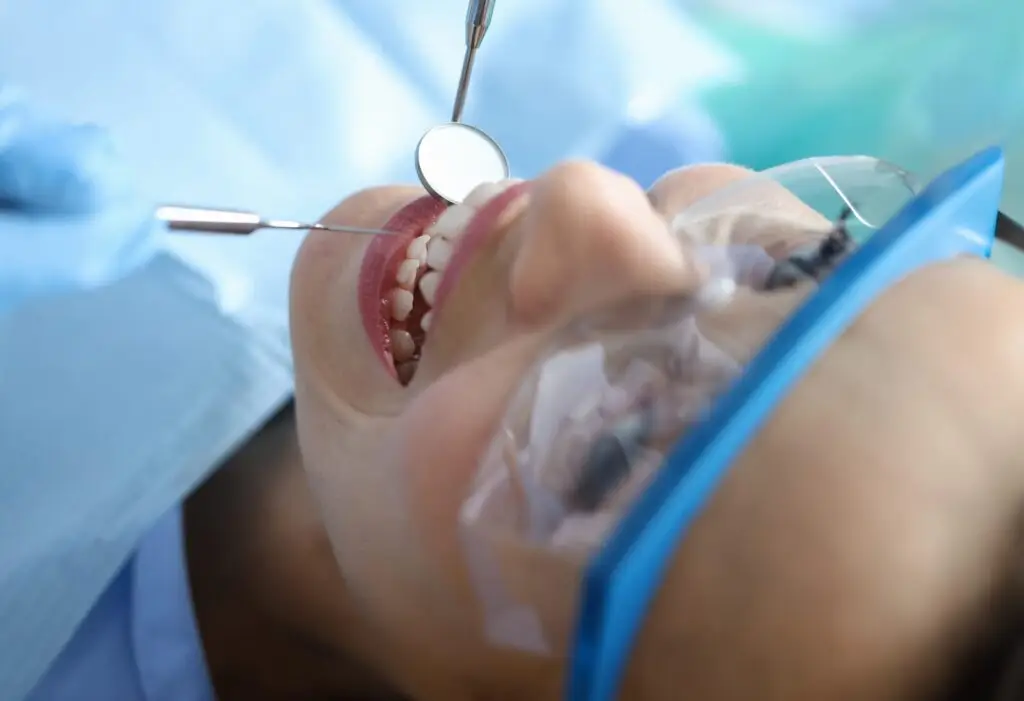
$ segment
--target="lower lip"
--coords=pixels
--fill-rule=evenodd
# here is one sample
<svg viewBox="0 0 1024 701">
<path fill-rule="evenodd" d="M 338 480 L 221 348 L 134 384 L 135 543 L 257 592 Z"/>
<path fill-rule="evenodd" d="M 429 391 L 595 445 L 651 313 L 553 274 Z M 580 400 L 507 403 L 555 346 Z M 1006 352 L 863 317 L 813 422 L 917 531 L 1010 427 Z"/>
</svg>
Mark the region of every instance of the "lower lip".
<svg viewBox="0 0 1024 701">
<path fill-rule="evenodd" d="M 385 280 L 393 280 L 411 242 L 439 217 L 447 205 L 429 196 L 423 196 L 406 205 L 392 216 L 383 228 L 395 234 L 375 236 L 367 248 L 360 271 L 358 285 L 359 305 L 365 331 L 375 352 L 390 373 L 396 375 L 389 347 L 387 313 L 383 297 Z"/>
</svg>

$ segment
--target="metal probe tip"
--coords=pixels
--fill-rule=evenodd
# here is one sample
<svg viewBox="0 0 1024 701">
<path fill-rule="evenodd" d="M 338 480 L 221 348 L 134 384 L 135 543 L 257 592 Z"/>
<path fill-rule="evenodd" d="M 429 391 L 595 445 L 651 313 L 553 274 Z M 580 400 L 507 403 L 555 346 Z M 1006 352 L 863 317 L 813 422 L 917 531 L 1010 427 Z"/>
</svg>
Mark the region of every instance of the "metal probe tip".
<svg viewBox="0 0 1024 701">
<path fill-rule="evenodd" d="M 312 230 L 371 235 L 386 234 L 394 233 L 383 230 L 319 223 L 312 224 L 289 220 L 260 220 L 260 229 Z"/>
<path fill-rule="evenodd" d="M 319 224 L 308 225 L 300 227 L 305 229 L 323 231 L 365 235 L 393 235 L 399 232 L 397 232 L 380 229 L 365 228 L 317 223 Z"/>
</svg>

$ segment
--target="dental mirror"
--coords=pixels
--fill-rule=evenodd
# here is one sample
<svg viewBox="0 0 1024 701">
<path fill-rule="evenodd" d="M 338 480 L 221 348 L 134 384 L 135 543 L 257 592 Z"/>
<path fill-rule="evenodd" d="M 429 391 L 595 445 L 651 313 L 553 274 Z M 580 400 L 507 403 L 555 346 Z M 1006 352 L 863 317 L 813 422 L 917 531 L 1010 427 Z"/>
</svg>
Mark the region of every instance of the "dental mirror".
<svg viewBox="0 0 1024 701">
<path fill-rule="evenodd" d="M 461 123 L 452 122 L 433 127 L 424 134 L 416 148 L 415 157 L 417 174 L 424 188 L 431 194 L 451 204 L 460 204 L 474 188 L 482 183 L 500 181 L 508 178 L 510 173 L 507 158 L 498 144 L 484 132 L 474 127 Z"/>
</svg>

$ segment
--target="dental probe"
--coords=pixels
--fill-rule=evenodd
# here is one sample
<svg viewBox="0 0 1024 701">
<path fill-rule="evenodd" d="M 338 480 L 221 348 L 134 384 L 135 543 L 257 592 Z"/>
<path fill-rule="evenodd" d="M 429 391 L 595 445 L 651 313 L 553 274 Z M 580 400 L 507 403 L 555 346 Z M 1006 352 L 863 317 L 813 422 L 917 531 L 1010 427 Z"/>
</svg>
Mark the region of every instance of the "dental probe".
<svg viewBox="0 0 1024 701">
<path fill-rule="evenodd" d="M 467 11 L 465 28 L 466 32 L 466 48 L 454 104 L 451 122 L 460 122 L 464 107 L 476 54 L 481 45 L 490 24 L 495 0 L 470 0 Z"/>
<path fill-rule="evenodd" d="M 384 230 L 315 223 L 314 224 L 288 220 L 268 220 L 253 212 L 225 209 L 169 205 L 158 207 L 155 215 L 157 219 L 165 223 L 169 230 L 199 233 L 242 235 L 248 235 L 262 229 L 317 230 L 366 235 L 391 234 L 396 233 Z"/>
</svg>

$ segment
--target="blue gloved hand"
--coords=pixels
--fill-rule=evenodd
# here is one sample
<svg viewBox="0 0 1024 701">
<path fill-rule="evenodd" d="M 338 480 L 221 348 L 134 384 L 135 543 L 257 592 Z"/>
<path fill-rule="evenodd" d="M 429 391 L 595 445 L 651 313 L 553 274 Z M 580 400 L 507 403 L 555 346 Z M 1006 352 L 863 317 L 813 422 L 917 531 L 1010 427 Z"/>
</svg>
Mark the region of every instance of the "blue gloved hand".
<svg viewBox="0 0 1024 701">
<path fill-rule="evenodd" d="M 145 262 L 158 249 L 160 227 L 153 218 L 153 206 L 134 193 L 128 175 L 105 133 L 97 127 L 62 123 L 42 116 L 21 98 L 0 85 L 0 315 L 32 297 L 98 286 L 120 278 Z"/>
</svg>

